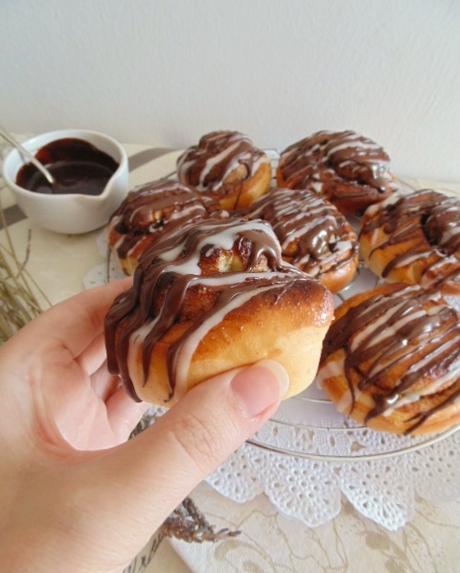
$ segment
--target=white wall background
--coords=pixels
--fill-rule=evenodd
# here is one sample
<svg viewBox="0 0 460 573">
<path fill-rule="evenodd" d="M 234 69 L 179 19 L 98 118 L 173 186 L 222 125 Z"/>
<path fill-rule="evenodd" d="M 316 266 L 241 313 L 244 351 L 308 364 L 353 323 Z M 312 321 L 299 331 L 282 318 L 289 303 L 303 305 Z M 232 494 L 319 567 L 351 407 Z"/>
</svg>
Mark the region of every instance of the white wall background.
<svg viewBox="0 0 460 573">
<path fill-rule="evenodd" d="M 247 132 L 262 146 L 281 147 L 315 130 L 353 128 L 383 143 L 391 155 L 398 173 L 460 181 L 460 1 L 438 0 L 78 0 L 2 0 L 0 8 L 0 121 L 16 132 L 42 131 L 62 127 L 87 127 L 105 131 L 124 141 L 179 147 L 188 145 L 209 129 L 234 128 Z"/>
</svg>

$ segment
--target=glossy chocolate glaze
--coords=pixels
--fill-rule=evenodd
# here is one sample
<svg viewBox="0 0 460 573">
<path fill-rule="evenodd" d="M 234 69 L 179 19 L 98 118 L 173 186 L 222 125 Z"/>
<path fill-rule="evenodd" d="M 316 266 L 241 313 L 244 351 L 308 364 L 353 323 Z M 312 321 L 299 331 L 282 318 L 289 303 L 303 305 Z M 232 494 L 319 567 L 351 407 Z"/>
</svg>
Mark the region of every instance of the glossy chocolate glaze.
<svg viewBox="0 0 460 573">
<path fill-rule="evenodd" d="M 323 349 L 322 362 L 339 349 L 345 349 L 344 374 L 347 380 L 352 400 L 351 412 L 355 406 L 357 390 L 367 393 L 374 399 L 375 407 L 368 413 L 367 420 L 386 414 L 415 402 L 419 404 L 416 414 L 408 420 L 408 432 L 415 430 L 435 413 L 460 399 L 460 326 L 456 312 L 438 295 L 425 291 L 417 286 L 393 285 L 385 292 L 378 292 L 355 306 L 349 308 L 347 312 L 333 323 L 326 337 Z M 354 375 L 360 380 L 356 387 L 352 382 Z"/>
<path fill-rule="evenodd" d="M 242 166 L 246 167 L 246 174 L 244 179 L 248 179 L 254 175 L 262 164 L 269 164 L 269 159 L 263 151 L 255 147 L 248 137 L 238 132 L 228 131 L 216 131 L 202 136 L 198 144 L 187 149 L 179 158 L 177 162 L 177 169 L 179 180 L 194 187 L 200 191 L 215 193 L 226 192 L 226 180 L 234 171 Z M 229 192 L 236 184 L 240 184 L 242 178 L 238 177 L 238 181 L 229 184 Z"/>
<path fill-rule="evenodd" d="M 55 179 L 55 184 L 51 185 L 37 168 L 30 163 L 25 164 L 18 172 L 16 182 L 19 186 L 34 192 L 45 194 L 71 194 L 98 195 L 103 192 L 107 184 L 119 165 L 113 158 L 86 141 L 75 138 L 63 138 L 49 143 L 38 150 L 35 156 L 49 171 Z"/>
<path fill-rule="evenodd" d="M 420 261 L 428 268 L 445 258 L 460 252 L 460 200 L 448 197 L 442 194 L 429 189 L 425 189 L 413 193 L 394 196 L 382 204 L 370 209 L 366 214 L 360 234 L 370 235 L 380 227 L 388 237 L 386 240 L 376 245 L 371 252 L 370 256 L 377 250 L 384 250 L 391 246 L 403 247 L 406 242 L 408 247 L 402 249 L 400 253 L 390 259 L 382 272 L 382 276 L 386 277 L 395 269 Z"/>
<path fill-rule="evenodd" d="M 316 277 L 326 272 L 335 270 L 358 256 L 358 245 L 356 235 L 345 218 L 336 207 L 313 191 L 306 190 L 272 189 L 269 193 L 257 201 L 249 210 L 249 217 L 259 217 L 270 223 L 281 244 L 284 258 L 291 263 L 297 266 L 312 277 Z"/>
<path fill-rule="evenodd" d="M 190 321 L 187 330 L 169 349 L 167 362 L 171 397 L 175 388 L 178 370 L 181 366 L 179 357 L 185 345 L 190 342 L 201 325 L 211 316 L 224 317 L 229 304 L 234 308 L 260 292 L 271 292 L 275 305 L 289 289 L 301 283 L 308 283 L 317 288 L 303 273 L 282 261 L 280 245 L 269 225 L 262 221 L 210 219 L 199 224 L 194 224 L 184 230 L 176 228 L 162 235 L 156 244 L 144 254 L 135 273 L 133 287 L 116 299 L 106 318 L 105 331 L 109 371 L 115 374 L 120 374 L 131 394 L 136 397 L 128 368 L 128 352 L 131 340 L 142 332 L 144 384 L 147 378 L 154 348 L 157 342 L 163 339 L 173 326 L 185 321 Z M 242 268 L 223 270 L 219 267 L 220 254 L 229 258 L 237 256 Z M 204 307 L 197 313 L 187 316 L 186 302 L 193 295 L 199 301 L 205 300 Z M 145 332 L 138 329 L 149 325 Z"/>
<path fill-rule="evenodd" d="M 438 262 L 429 267 L 422 275 L 420 283 L 422 287 L 429 289 L 437 289 L 442 288 L 446 295 L 455 295 L 460 301 L 460 252 L 458 254 L 443 258 Z M 460 302 L 455 306 L 460 307 Z"/>
<path fill-rule="evenodd" d="M 281 154 L 279 168 L 286 186 L 290 188 L 312 188 L 325 194 L 332 200 L 342 199 L 370 204 L 380 201 L 393 191 L 395 187 L 389 168 L 389 157 L 382 147 L 371 140 L 352 131 L 334 132 L 320 131 L 291 145 Z"/>
<path fill-rule="evenodd" d="M 131 191 L 111 218 L 110 228 L 117 239 L 116 248 L 117 253 L 120 258 L 125 258 L 138 243 L 148 237 L 148 247 L 152 244 L 164 233 L 204 219 L 208 217 L 208 213 L 201 196 L 190 187 L 168 179 L 163 179 L 154 182 L 148 183 Z"/>
</svg>

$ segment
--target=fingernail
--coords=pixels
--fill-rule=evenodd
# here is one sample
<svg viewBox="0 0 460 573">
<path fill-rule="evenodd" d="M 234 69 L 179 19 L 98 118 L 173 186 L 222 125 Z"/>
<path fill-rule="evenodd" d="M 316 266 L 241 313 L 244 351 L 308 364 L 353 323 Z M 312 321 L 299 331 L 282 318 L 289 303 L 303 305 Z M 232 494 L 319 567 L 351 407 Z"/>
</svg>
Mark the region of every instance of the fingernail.
<svg viewBox="0 0 460 573">
<path fill-rule="evenodd" d="M 239 401 L 244 412 L 250 418 L 254 417 L 262 413 L 269 407 L 278 402 L 287 392 L 289 385 L 289 380 L 287 372 L 282 365 L 276 362 L 268 360 L 264 360 L 243 370 L 240 370 L 231 382 L 231 388 Z"/>
</svg>

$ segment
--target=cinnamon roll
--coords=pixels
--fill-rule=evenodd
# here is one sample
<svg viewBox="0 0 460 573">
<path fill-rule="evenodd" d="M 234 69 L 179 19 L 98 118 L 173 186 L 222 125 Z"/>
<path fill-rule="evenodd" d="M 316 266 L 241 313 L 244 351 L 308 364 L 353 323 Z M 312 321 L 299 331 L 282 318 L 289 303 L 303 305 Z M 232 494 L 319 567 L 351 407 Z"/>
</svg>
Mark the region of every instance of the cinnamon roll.
<svg viewBox="0 0 460 573">
<path fill-rule="evenodd" d="M 278 186 L 294 189 L 305 188 L 313 189 L 322 194 L 333 203 L 345 214 L 360 214 L 368 206 L 381 201 L 390 195 L 395 188 L 394 179 L 389 169 L 389 157 L 382 147 L 371 140 L 352 131 L 334 132 L 320 131 L 287 147 L 281 154 L 277 174 Z"/>
<path fill-rule="evenodd" d="M 340 412 L 374 429 L 399 434 L 423 434 L 443 431 L 460 422 L 460 326 L 457 314 L 438 293 L 426 291 L 417 285 L 386 284 L 372 291 L 359 294 L 351 298 L 338 308 L 335 319 L 325 339 L 319 374 L 320 383 Z"/>
<path fill-rule="evenodd" d="M 230 131 L 217 131 L 202 136 L 198 144 L 187 149 L 179 158 L 177 162 L 177 170 L 179 181 L 192 186 L 218 204 L 221 209 L 232 210 L 246 207 L 269 190 L 272 175 L 270 160 L 263 151 L 255 147 L 250 139 L 241 133 Z"/>
<path fill-rule="evenodd" d="M 133 274 L 141 255 L 164 234 L 174 229 L 182 229 L 186 226 L 207 218 L 208 213 L 201 196 L 190 187 L 167 179 L 162 179 L 141 186 L 130 192 L 112 216 L 109 225 L 108 238 L 109 246 L 119 259 L 122 268 L 127 275 Z"/>
<path fill-rule="evenodd" d="M 302 391 L 314 377 L 319 360 L 322 341 L 333 315 L 332 295 L 321 285 L 282 260 L 279 242 L 268 224 L 261 220 L 227 219 L 213 219 L 199 223 L 184 234 L 177 228 L 162 235 L 142 257 L 135 273 L 133 287 L 116 299 L 106 318 L 105 331 L 109 371 L 120 376 L 134 397 L 153 403 L 171 404 L 188 390 L 202 381 L 227 370 L 270 358 L 283 364 L 291 378 L 287 397 Z"/>
<path fill-rule="evenodd" d="M 371 270 L 389 282 L 401 282 L 409 284 L 419 283 L 427 287 L 442 286 L 448 290 L 450 285 L 454 290 L 459 281 L 460 267 L 460 200 L 428 189 L 410 193 L 398 192 L 381 204 L 370 207 L 365 213 L 360 234 L 360 247 L 365 262 Z"/>
<path fill-rule="evenodd" d="M 333 292 L 338 292 L 353 280 L 358 264 L 358 243 L 356 235 L 344 216 L 327 200 L 313 191 L 305 190 L 272 189 L 249 209 L 249 217 L 260 217 L 271 225 L 281 244 L 283 258 L 316 279 Z"/>
</svg>

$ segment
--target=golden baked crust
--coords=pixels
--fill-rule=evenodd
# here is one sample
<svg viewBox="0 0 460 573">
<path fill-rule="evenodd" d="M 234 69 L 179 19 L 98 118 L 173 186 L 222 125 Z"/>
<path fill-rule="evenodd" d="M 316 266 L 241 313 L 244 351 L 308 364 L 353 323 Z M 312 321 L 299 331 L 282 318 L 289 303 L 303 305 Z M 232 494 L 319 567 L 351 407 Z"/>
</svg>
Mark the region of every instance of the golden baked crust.
<svg viewBox="0 0 460 573">
<path fill-rule="evenodd" d="M 266 358 L 272 358 L 284 365 L 290 377 L 290 385 L 287 397 L 302 391 L 314 378 L 321 350 L 321 343 L 333 314 L 332 296 L 325 288 L 282 260 L 279 242 L 268 224 L 257 220 L 232 219 L 204 221 L 185 235 L 172 233 L 144 255 L 135 274 L 133 288 L 116 300 L 106 319 L 106 338 L 109 370 L 120 375 L 135 396 L 150 402 L 171 405 L 189 389 L 203 380 L 230 369 L 247 365 Z"/>
<path fill-rule="evenodd" d="M 460 325 L 456 313 L 439 294 L 430 293 L 419 287 L 397 284 L 387 284 L 349 299 L 336 310 L 336 317 L 325 339 L 318 377 L 323 388 L 340 412 L 376 430 L 400 434 L 409 433 L 416 435 L 445 431 L 460 422 Z"/>
<path fill-rule="evenodd" d="M 221 209 L 232 210 L 248 207 L 251 203 L 268 191 L 271 181 L 272 174 L 270 160 L 263 151 L 255 147 L 249 138 L 238 132 L 226 131 L 216 131 L 202 136 L 198 144 L 189 148 L 177 159 L 177 170 L 179 181 L 192 186 L 214 203 Z"/>
<path fill-rule="evenodd" d="M 282 292 L 282 298 L 278 298 L 280 291 L 263 292 L 229 313 L 201 340 L 190 363 L 186 385 L 176 389 L 171 401 L 169 382 L 166 368 L 168 350 L 192 322 L 181 323 L 172 328 L 166 337 L 157 344 L 152 356 L 146 385 L 136 385 L 136 392 L 141 399 L 150 402 L 169 405 L 179 399 L 183 393 L 202 381 L 231 369 L 249 365 L 263 359 L 273 359 L 282 364 L 289 375 L 290 383 L 285 399 L 302 392 L 314 379 L 321 354 L 321 343 L 326 333 L 327 325 L 316 308 L 322 305 L 324 315 L 332 317 L 332 308 L 325 300 L 324 291 L 317 292 L 318 285 L 312 281 L 308 283 L 295 284 Z M 129 370 L 133 381 L 143 379 L 141 357 L 143 350 L 140 345 L 132 348 L 129 360 Z"/>
<path fill-rule="evenodd" d="M 353 280 L 358 266 L 358 241 L 355 233 L 345 218 L 335 206 L 314 191 L 282 189 L 277 188 L 270 191 L 251 206 L 247 213 L 249 217 L 259 217 L 270 223 L 281 244 L 283 257 L 288 262 L 296 266 L 310 276 L 316 279 L 333 292 L 339 292 Z"/>
<path fill-rule="evenodd" d="M 322 194 L 333 203 L 345 214 L 358 214 L 363 212 L 368 206 L 383 200 L 395 190 L 394 178 L 389 169 L 389 157 L 383 149 L 371 140 L 359 135 L 352 131 L 334 132 L 320 131 L 291 145 L 282 152 L 277 171 L 277 181 L 279 186 L 294 189 L 311 189 Z"/>
</svg>

